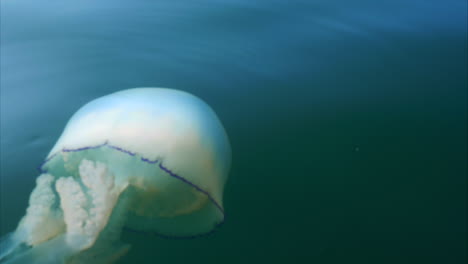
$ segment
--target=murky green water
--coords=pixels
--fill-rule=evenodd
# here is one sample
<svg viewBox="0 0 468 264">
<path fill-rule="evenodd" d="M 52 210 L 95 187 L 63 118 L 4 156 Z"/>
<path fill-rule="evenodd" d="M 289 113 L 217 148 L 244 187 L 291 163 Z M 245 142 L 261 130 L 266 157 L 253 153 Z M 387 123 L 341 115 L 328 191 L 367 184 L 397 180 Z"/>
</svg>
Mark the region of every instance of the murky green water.
<svg viewBox="0 0 468 264">
<path fill-rule="evenodd" d="M 208 237 L 190 240 L 171 240 L 126 232 L 121 239 L 133 244 L 131 252 L 118 263 L 458 263 L 466 263 L 467 87 L 467 1 L 362 1 L 354 3 L 347 1 L 99 1 L 51 1 L 1 0 L 1 98 L 0 235 L 12 231 L 23 214 L 37 174 L 36 167 L 47 154 L 70 116 L 84 103 L 96 97 L 122 89 L 144 86 L 169 87 L 188 91 L 205 100 L 217 112 L 229 135 L 233 150 L 233 165 L 225 195 L 226 222 L 219 231 Z"/>
</svg>

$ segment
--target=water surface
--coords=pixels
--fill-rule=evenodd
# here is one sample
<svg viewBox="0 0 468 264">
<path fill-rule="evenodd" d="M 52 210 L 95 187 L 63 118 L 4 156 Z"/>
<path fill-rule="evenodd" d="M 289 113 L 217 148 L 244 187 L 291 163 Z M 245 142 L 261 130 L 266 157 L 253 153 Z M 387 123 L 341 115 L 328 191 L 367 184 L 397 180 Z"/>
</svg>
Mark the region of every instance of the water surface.
<svg viewBox="0 0 468 264">
<path fill-rule="evenodd" d="M 70 116 L 83 104 L 92 99 L 118 90 L 143 86 L 168 87 L 187 91 L 200 97 L 213 107 L 226 127 L 233 149 L 233 167 L 225 194 L 226 224 L 210 237 L 183 241 L 126 233 L 122 239 L 135 245 L 121 263 L 355 263 L 466 263 L 467 88 L 467 1 L 440 1 L 291 1 L 190 1 L 144 0 L 62 1 L 2 0 L 1 4 L 0 191 L 0 234 L 11 231 L 24 213 L 37 173 L 36 168 L 48 153 Z"/>
</svg>

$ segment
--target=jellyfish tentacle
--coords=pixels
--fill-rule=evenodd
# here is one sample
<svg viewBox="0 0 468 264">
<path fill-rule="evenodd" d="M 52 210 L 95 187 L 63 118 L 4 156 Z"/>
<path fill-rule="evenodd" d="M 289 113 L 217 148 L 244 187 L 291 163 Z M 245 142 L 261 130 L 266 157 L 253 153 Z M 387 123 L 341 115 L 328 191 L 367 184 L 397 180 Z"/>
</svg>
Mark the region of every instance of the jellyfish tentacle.
<svg viewBox="0 0 468 264">
<path fill-rule="evenodd" d="M 81 248 L 81 252 L 70 259 L 70 264 L 79 263 L 85 263 L 89 264 L 100 263 L 111 263 L 126 253 L 129 249 L 130 245 L 119 242 L 120 233 L 125 222 L 126 218 L 126 213 L 131 200 L 129 194 L 128 183 L 117 184 L 114 176 L 103 163 L 86 160 L 82 160 L 79 167 L 79 172 L 82 183 L 85 187 L 87 196 L 89 199 L 88 219 L 83 222 L 84 233 L 89 235 L 88 244 Z"/>
<path fill-rule="evenodd" d="M 36 187 L 30 196 L 30 205 L 25 216 L 16 232 L 4 239 L 0 253 L 5 256 L 0 259 L 0 263 L 11 264 L 25 263 L 38 264 L 80 264 L 85 263 L 90 264 L 111 263 L 127 252 L 131 246 L 119 242 L 120 231 L 124 223 L 131 195 L 123 195 L 129 188 L 127 182 L 117 184 L 114 176 L 105 164 L 86 160 L 82 160 L 78 169 L 79 177 L 62 177 L 57 180 L 52 175 L 44 174 L 38 178 Z M 40 229 L 52 223 L 46 223 L 57 217 L 61 217 L 61 224 L 55 229 L 44 231 Z M 61 208 L 55 208 L 59 203 Z M 6 250 L 2 249 L 5 244 Z"/>
<path fill-rule="evenodd" d="M 61 207 L 63 211 L 66 225 L 66 240 L 72 247 L 80 249 L 83 245 L 88 243 L 85 235 L 84 228 L 85 221 L 88 217 L 88 213 L 85 209 L 87 202 L 86 197 L 78 182 L 71 177 L 67 177 L 65 178 L 60 178 L 56 183 L 56 189 L 59 194 Z"/>
<path fill-rule="evenodd" d="M 79 168 L 80 179 L 75 179 L 72 177 L 62 178 L 57 181 L 56 187 L 60 197 L 62 209 L 64 213 L 64 217 L 67 228 L 67 243 L 78 250 L 83 250 L 92 246 L 95 242 L 101 232 L 106 226 L 121 193 L 128 185 L 127 183 L 119 185 L 115 184 L 115 176 L 110 172 L 105 164 L 98 162 L 93 162 L 85 159 L 81 161 Z M 83 185 L 86 190 L 81 187 L 80 180 Z"/>
<path fill-rule="evenodd" d="M 115 205 L 112 209 L 110 216 L 106 222 L 106 226 L 100 232 L 93 246 L 76 254 L 69 260 L 69 264 L 78 264 L 85 263 L 90 264 L 113 263 L 128 252 L 131 246 L 120 241 L 120 234 L 127 219 L 128 209 L 134 201 L 134 188 L 129 188 L 126 183 L 122 188 L 124 188 L 120 194 Z"/>
<path fill-rule="evenodd" d="M 25 241 L 27 244 L 32 246 L 50 239 L 63 232 L 65 225 L 63 221 L 63 216 L 61 211 L 54 208 L 54 207 L 57 202 L 57 198 L 53 188 L 55 177 L 50 174 L 41 174 L 36 181 L 36 186 L 30 197 L 26 215 L 21 221 L 19 227 L 19 233 L 23 233 L 25 236 Z"/>
<path fill-rule="evenodd" d="M 36 180 L 36 186 L 30 195 L 29 204 L 25 215 L 20 222 L 16 231 L 9 235 L 2 238 L 0 253 L 0 260 L 8 257 L 8 255 L 15 251 L 23 251 L 29 247 L 27 246 L 33 246 L 51 239 L 64 231 L 65 224 L 62 218 L 63 217 L 61 211 L 54 208 L 57 202 L 57 198 L 53 188 L 55 177 L 50 174 L 41 174 Z"/>
</svg>

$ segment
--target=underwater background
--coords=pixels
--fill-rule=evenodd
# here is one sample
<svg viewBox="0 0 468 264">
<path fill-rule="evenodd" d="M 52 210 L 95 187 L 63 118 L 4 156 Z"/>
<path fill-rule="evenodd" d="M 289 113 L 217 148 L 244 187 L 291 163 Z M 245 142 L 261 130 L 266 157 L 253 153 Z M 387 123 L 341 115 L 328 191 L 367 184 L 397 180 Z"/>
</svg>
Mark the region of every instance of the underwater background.
<svg viewBox="0 0 468 264">
<path fill-rule="evenodd" d="M 355 1 L 203 0 L 196 1 L 142 0 L 61 1 L 1 0 L 0 131 L 0 236 L 13 231 L 25 210 L 38 173 L 37 169 L 61 133 L 67 121 L 76 110 L 90 100 L 115 91 L 136 87 L 167 87 L 187 91 L 203 99 L 215 110 L 227 130 L 233 150 L 233 164 L 224 197 L 226 222 L 217 232 L 209 236 L 190 240 L 169 240 L 154 236 L 124 232 L 121 239 L 134 245 L 131 250 L 119 263 L 467 263 L 466 201 L 467 195 L 467 0 L 438 1 L 432 0 Z"/>
</svg>

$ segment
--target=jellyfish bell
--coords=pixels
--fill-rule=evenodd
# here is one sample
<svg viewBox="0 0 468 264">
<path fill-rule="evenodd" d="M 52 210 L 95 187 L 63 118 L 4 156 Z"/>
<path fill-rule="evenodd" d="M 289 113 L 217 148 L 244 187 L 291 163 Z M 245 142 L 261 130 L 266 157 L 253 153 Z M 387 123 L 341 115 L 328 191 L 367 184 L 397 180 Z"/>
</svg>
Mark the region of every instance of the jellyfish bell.
<svg viewBox="0 0 468 264">
<path fill-rule="evenodd" d="M 181 91 L 159 88 L 135 88 L 114 93 L 91 101 L 74 114 L 41 168 L 41 174 L 36 181 L 36 186 L 31 195 L 26 213 L 13 233 L 3 238 L 0 243 L 0 263 L 110 263 L 128 251 L 130 246 L 119 241 L 120 233 L 123 228 L 136 231 L 149 232 L 171 237 L 191 237 L 210 232 L 224 220 L 224 213 L 222 197 L 231 162 L 231 151 L 227 135 L 219 119 L 209 106 L 195 96 Z"/>
</svg>

